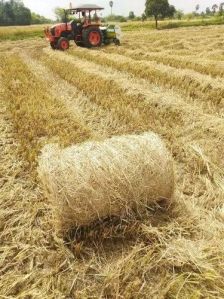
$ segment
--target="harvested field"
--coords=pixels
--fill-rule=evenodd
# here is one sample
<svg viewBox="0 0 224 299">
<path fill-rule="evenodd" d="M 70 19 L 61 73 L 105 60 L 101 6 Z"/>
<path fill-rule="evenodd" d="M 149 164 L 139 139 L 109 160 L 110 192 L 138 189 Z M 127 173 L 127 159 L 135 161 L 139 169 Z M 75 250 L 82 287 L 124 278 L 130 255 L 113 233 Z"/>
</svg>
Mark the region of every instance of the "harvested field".
<svg viewBox="0 0 224 299">
<path fill-rule="evenodd" d="M 36 298 L 40 299 L 71 298 L 115 298 L 119 299 L 134 298 L 224 298 L 224 95 L 224 26 L 214 26 L 157 31 L 144 29 L 140 31 L 125 32 L 122 47 L 110 46 L 91 50 L 78 48 L 73 45 L 68 52 L 52 51 L 43 39 L 0 43 L 0 227 L 0 298 Z M 138 134 L 153 131 L 162 137 L 174 160 L 176 184 L 175 197 L 171 206 L 151 205 L 143 217 L 128 217 L 124 220 L 113 218 L 73 232 L 65 240 L 56 234 L 51 204 L 45 197 L 37 173 L 38 156 L 43 146 L 49 143 L 57 143 L 62 147 L 124 134 Z"/>
</svg>

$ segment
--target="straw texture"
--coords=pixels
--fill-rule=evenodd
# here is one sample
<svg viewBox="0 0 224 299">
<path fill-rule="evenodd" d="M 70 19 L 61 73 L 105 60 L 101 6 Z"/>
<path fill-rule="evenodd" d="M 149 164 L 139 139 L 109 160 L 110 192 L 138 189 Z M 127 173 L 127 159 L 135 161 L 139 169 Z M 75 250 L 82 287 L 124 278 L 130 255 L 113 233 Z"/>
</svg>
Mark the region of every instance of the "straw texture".
<svg viewBox="0 0 224 299">
<path fill-rule="evenodd" d="M 78 145 L 69 147 L 65 149 L 60 149 L 58 145 L 48 145 L 43 148 L 42 153 L 39 159 L 39 175 L 45 188 L 46 193 L 52 202 L 56 215 L 55 219 L 57 227 L 63 231 L 67 231 L 78 226 L 88 225 L 98 219 L 102 219 L 109 216 L 122 216 L 129 213 L 134 209 L 141 213 L 142 208 L 145 208 L 149 203 L 163 198 L 170 199 L 173 193 L 174 185 L 173 163 L 169 154 L 163 143 L 158 136 L 153 133 L 146 133 L 141 135 L 128 135 L 99 141 L 88 142 Z"/>
</svg>

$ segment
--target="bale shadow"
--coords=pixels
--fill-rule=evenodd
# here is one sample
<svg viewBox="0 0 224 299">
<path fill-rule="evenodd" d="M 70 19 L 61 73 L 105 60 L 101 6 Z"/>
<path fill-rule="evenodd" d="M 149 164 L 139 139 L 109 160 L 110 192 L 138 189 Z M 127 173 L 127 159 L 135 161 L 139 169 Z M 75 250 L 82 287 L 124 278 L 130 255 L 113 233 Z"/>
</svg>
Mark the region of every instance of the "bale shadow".
<svg viewBox="0 0 224 299">
<path fill-rule="evenodd" d="M 152 204 L 145 210 L 144 214 L 139 215 L 135 210 L 131 215 L 124 218 L 122 218 L 115 216 L 108 217 L 100 221 L 98 220 L 93 223 L 89 226 L 79 227 L 72 230 L 64 237 L 65 244 L 74 255 L 77 258 L 85 259 L 89 257 L 94 253 L 98 255 L 103 253 L 103 254 L 111 252 L 123 252 L 125 248 L 127 249 L 136 243 L 140 243 L 148 246 L 156 241 L 154 238 L 150 239 L 146 237 L 143 231 L 143 225 L 149 225 L 152 227 L 163 227 L 167 225 L 179 216 L 179 210 L 176 206 L 178 202 L 174 201 L 168 207 L 166 201 L 162 200 L 161 202 Z"/>
</svg>

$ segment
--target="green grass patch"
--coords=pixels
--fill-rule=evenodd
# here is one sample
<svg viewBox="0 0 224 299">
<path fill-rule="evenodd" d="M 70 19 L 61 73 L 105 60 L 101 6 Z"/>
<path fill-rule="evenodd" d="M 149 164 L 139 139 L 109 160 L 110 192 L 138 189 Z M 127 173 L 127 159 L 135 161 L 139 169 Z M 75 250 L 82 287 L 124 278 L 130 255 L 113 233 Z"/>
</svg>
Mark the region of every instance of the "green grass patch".
<svg viewBox="0 0 224 299">
<path fill-rule="evenodd" d="M 163 20 L 159 21 L 158 29 L 169 29 L 185 27 L 210 26 L 208 25 L 220 25 L 224 24 L 224 20 L 223 16 L 218 18 L 197 19 L 189 20 Z M 152 21 L 144 21 L 146 22 L 138 21 L 130 21 L 125 23 L 121 23 L 120 25 L 123 31 L 133 31 L 143 29 L 155 29 L 155 21 L 151 20 Z"/>
<path fill-rule="evenodd" d="M 20 40 L 36 38 L 43 38 L 44 36 L 44 27 L 43 25 L 40 25 L 36 26 L 20 26 L 4 27 L 0 27 L 0 42 L 3 41 L 9 40 L 13 41 Z"/>
</svg>

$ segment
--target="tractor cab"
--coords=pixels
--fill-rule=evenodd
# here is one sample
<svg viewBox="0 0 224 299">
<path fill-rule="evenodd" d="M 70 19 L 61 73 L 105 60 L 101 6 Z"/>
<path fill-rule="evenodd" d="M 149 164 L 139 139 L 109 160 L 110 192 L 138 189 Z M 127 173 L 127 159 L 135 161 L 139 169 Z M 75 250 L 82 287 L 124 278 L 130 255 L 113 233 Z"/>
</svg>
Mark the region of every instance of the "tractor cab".
<svg viewBox="0 0 224 299">
<path fill-rule="evenodd" d="M 97 15 L 105 8 L 92 4 L 87 4 L 64 10 L 65 14 L 65 23 L 55 25 L 50 28 L 49 27 L 45 29 L 45 33 L 46 37 L 50 44 L 53 49 L 67 50 L 69 47 L 69 41 L 73 39 L 77 46 L 90 48 L 93 47 L 99 47 L 103 44 L 109 44 L 111 41 L 118 45 L 120 42 L 116 35 L 116 29 L 114 25 L 110 25 L 110 29 L 107 30 L 107 27 L 102 27 L 101 18 Z M 71 21 L 68 20 L 71 15 L 76 17 Z M 113 27 L 112 31 L 115 33 L 111 35 L 111 26 Z"/>
<path fill-rule="evenodd" d="M 83 5 L 75 8 L 71 8 L 67 10 L 65 10 L 66 17 L 66 19 L 68 15 L 76 15 L 78 16 L 77 19 L 81 24 L 82 22 L 83 27 L 87 27 L 91 25 L 101 26 L 101 21 L 97 13 L 105 8 L 100 7 L 96 5 Z M 76 20 L 71 21 L 74 22 L 76 22 Z"/>
</svg>

